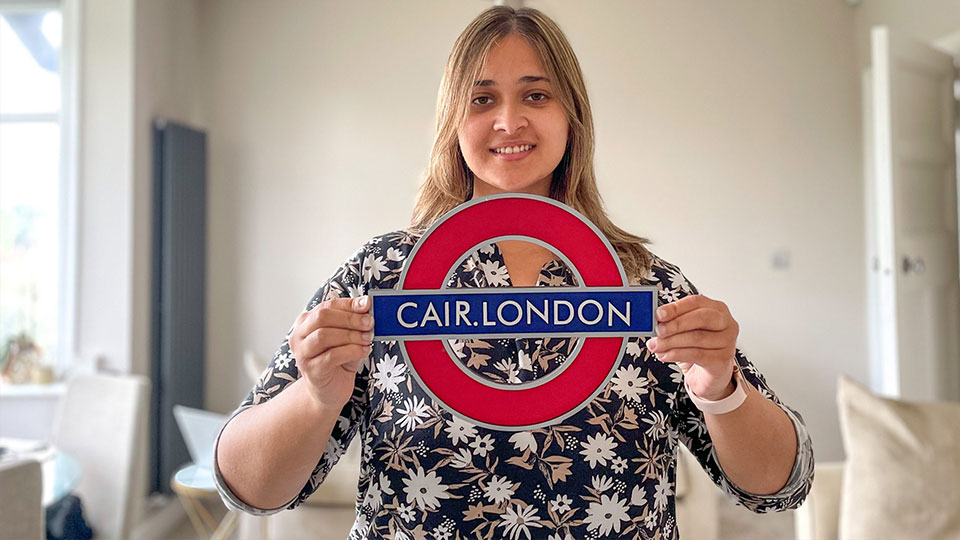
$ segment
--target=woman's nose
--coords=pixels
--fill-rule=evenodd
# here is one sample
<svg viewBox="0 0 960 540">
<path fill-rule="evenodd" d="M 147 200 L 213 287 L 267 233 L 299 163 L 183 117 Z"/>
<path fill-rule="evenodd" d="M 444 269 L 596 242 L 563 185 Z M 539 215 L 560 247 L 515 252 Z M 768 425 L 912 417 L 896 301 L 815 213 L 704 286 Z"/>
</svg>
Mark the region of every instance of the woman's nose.
<svg viewBox="0 0 960 540">
<path fill-rule="evenodd" d="M 519 129 L 527 126 L 528 122 L 519 105 L 511 103 L 507 103 L 500 108 L 497 115 L 494 126 L 494 130 L 501 130 L 507 133 L 513 133 Z"/>
</svg>

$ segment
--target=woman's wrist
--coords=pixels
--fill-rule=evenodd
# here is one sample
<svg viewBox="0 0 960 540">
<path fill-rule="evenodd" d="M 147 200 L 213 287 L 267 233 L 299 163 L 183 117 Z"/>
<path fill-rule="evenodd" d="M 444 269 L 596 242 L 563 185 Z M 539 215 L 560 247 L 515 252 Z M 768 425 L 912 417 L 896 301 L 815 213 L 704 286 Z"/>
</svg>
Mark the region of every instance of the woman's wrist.
<svg viewBox="0 0 960 540">
<path fill-rule="evenodd" d="M 730 381 L 722 391 L 712 395 L 702 396 L 695 393 L 689 386 L 684 379 L 684 383 L 688 396 L 696 407 L 703 412 L 716 415 L 728 413 L 740 407 L 746 399 L 746 385 L 741 376 L 738 376 L 739 372 L 738 366 L 736 365 Z"/>
<path fill-rule="evenodd" d="M 318 390 L 311 384 L 309 380 L 302 376 L 291 385 L 291 389 L 296 388 L 308 398 L 308 413 L 313 417 L 318 419 L 329 418 L 338 418 L 346 402 L 339 405 L 327 403 L 321 397 Z"/>
<path fill-rule="evenodd" d="M 720 391 L 713 394 L 699 395 L 698 393 L 697 397 L 709 401 L 718 401 L 726 398 L 733 394 L 736 390 L 736 385 L 735 378 L 731 376 L 731 378 L 726 387 L 725 387 Z"/>
</svg>

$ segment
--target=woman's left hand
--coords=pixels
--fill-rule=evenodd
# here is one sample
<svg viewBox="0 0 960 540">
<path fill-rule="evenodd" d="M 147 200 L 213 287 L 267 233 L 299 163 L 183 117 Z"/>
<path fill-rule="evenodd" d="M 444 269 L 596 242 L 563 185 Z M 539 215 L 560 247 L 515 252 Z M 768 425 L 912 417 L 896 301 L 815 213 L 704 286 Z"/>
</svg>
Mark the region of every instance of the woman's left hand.
<svg viewBox="0 0 960 540">
<path fill-rule="evenodd" d="M 688 386 L 698 397 L 709 400 L 719 400 L 732 393 L 735 387 L 732 382 L 739 325 L 733 318 L 725 303 L 700 295 L 691 295 L 671 303 L 660 306 L 657 311 L 657 337 L 650 337 L 646 343 L 648 349 L 653 352 L 660 361 L 677 363 L 681 369 Z"/>
</svg>

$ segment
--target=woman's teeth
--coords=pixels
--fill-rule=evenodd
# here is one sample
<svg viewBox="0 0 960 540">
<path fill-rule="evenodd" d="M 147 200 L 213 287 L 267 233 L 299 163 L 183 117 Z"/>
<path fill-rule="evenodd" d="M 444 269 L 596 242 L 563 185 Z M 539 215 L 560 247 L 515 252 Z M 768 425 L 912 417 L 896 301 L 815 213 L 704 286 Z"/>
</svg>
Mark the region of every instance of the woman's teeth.
<svg viewBox="0 0 960 540">
<path fill-rule="evenodd" d="M 508 147 L 493 150 L 495 153 L 502 154 L 508 154 L 517 153 L 525 151 L 532 149 L 535 145 L 524 145 L 520 146 Z"/>
</svg>

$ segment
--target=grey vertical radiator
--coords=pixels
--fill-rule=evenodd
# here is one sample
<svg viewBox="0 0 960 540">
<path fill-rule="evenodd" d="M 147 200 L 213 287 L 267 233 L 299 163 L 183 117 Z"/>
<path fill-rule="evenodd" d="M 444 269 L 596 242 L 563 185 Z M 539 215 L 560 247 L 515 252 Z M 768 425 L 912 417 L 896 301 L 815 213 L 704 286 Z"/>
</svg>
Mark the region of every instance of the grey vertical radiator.
<svg viewBox="0 0 960 540">
<path fill-rule="evenodd" d="M 172 413 L 172 406 L 177 404 L 204 409 L 205 325 L 206 166 L 206 133 L 164 120 L 155 120 L 153 128 L 154 176 L 153 209 L 152 343 L 151 376 L 152 384 L 150 444 L 150 492 L 170 493 L 170 480 L 177 468 L 191 460 Z"/>
</svg>

